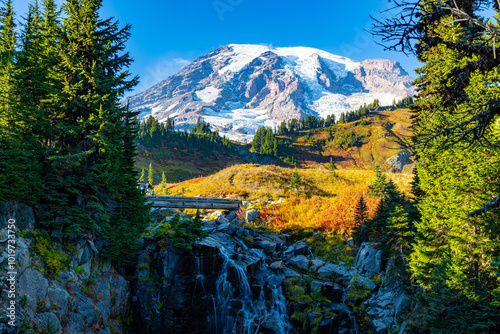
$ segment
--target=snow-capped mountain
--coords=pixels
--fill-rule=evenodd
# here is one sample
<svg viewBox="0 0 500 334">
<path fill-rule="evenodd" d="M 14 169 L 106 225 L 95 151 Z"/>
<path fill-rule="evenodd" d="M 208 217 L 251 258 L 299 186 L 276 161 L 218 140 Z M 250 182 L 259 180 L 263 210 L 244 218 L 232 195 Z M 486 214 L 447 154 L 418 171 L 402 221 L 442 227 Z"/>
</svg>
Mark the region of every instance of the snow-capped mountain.
<svg viewBox="0 0 500 334">
<path fill-rule="evenodd" d="M 324 117 L 331 114 L 338 115 L 342 112 L 355 109 L 378 98 L 382 105 L 390 105 L 394 99 L 399 100 L 413 93 L 411 83 L 413 79 L 405 72 L 397 62 L 383 59 L 371 59 L 358 62 L 317 49 L 305 47 L 291 47 L 275 48 L 258 45 L 240 45 L 232 44 L 217 49 L 197 59 L 177 73 L 147 90 L 130 98 L 130 109 L 140 111 L 140 118 L 151 114 L 161 122 L 165 121 L 168 117 L 175 119 L 176 129 L 191 128 L 199 116 L 212 125 L 212 129 L 216 130 L 232 139 L 244 142 L 250 140 L 260 126 L 276 126 L 284 120 L 303 117 L 306 113 Z"/>
</svg>

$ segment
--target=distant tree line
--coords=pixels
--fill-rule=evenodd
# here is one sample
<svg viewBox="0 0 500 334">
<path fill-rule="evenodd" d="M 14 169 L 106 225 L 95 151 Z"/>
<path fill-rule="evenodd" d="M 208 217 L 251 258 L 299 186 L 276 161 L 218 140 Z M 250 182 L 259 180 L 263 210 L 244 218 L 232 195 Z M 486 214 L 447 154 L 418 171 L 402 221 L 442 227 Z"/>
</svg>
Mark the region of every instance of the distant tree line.
<svg viewBox="0 0 500 334">
<path fill-rule="evenodd" d="M 152 116 L 139 123 L 138 132 L 138 140 L 141 145 L 148 147 L 162 147 L 166 149 L 176 150 L 176 152 L 186 151 L 187 153 L 198 154 L 202 157 L 206 157 L 210 156 L 217 158 L 216 154 L 226 155 L 234 153 L 234 148 L 230 140 L 225 137 L 220 137 L 219 133 L 210 130 L 210 124 L 199 118 L 196 124 L 190 131 L 174 131 L 174 121 L 169 118 L 165 123 L 161 123 Z"/>
<path fill-rule="evenodd" d="M 380 107 L 380 103 L 378 99 L 375 99 L 372 103 L 363 105 L 356 110 L 341 113 L 338 120 L 336 119 L 335 115 L 329 115 L 325 118 L 318 117 L 311 115 L 307 115 L 299 120 L 295 118 L 288 121 L 282 121 L 281 123 L 275 131 L 276 135 L 287 135 L 296 131 L 330 127 L 336 124 L 340 124 L 348 122 L 356 121 L 369 114 L 369 112 Z"/>
</svg>

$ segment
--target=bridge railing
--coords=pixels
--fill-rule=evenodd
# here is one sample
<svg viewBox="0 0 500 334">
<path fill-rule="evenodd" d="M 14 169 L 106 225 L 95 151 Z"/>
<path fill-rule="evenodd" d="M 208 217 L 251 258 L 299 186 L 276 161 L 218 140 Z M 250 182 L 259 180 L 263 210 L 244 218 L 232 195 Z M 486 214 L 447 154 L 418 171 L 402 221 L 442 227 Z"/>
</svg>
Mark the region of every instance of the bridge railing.
<svg viewBox="0 0 500 334">
<path fill-rule="evenodd" d="M 212 198 L 200 197 L 167 196 L 160 196 L 146 195 L 147 203 L 152 203 L 153 207 L 164 208 L 181 208 L 204 209 L 219 209 L 236 210 L 242 205 L 242 201 L 237 199 Z"/>
</svg>

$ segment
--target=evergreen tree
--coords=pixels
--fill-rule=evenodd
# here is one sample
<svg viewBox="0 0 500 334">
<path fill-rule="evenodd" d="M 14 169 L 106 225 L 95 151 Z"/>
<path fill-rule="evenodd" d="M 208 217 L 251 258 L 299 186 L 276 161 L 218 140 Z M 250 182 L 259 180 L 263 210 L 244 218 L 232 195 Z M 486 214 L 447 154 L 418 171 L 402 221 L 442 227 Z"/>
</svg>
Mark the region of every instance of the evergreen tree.
<svg viewBox="0 0 500 334">
<path fill-rule="evenodd" d="M 294 171 L 292 174 L 290 181 L 290 188 L 296 192 L 297 194 L 299 189 L 301 185 L 301 178 L 298 172 L 297 168 L 296 167 Z"/>
<path fill-rule="evenodd" d="M 375 181 L 371 184 L 369 186 L 370 192 L 377 197 L 384 199 L 388 196 L 387 191 L 388 193 L 388 182 L 386 177 L 379 165 L 378 162 L 375 166 Z"/>
<path fill-rule="evenodd" d="M 355 209 L 354 220 L 357 226 L 358 225 L 362 225 L 368 217 L 368 210 L 367 205 L 364 199 L 363 195 L 361 195 L 359 199 Z"/>
<path fill-rule="evenodd" d="M 142 169 L 141 175 L 139 179 L 139 180 L 141 183 L 145 183 L 145 171 L 146 170 Z"/>
<path fill-rule="evenodd" d="M 151 186 L 155 185 L 154 184 L 154 176 L 153 172 L 152 163 L 149 164 L 148 177 L 148 181 Z"/>
<path fill-rule="evenodd" d="M 149 214 L 142 195 L 136 186 L 137 175 L 133 168 L 135 149 L 134 138 L 136 134 L 136 113 L 128 112 L 119 106 L 119 100 L 123 94 L 137 83 L 137 78 L 128 79 L 128 72 L 122 70 L 131 64 L 131 59 L 127 53 L 122 54 L 124 43 L 128 38 L 130 26 L 118 30 L 118 24 L 110 19 L 103 20 L 98 16 L 102 1 L 90 0 L 69 0 L 62 6 L 65 13 L 61 29 L 55 32 L 57 57 L 59 61 L 52 66 L 50 74 L 53 87 L 61 87 L 45 100 L 52 113 L 52 130 L 56 135 L 50 139 L 50 151 L 44 177 L 46 192 L 50 194 L 43 203 L 44 211 L 42 226 L 62 230 L 67 236 L 85 232 L 95 233 L 106 241 L 107 246 L 102 253 L 113 259 L 130 261 L 136 252 L 137 237 L 148 222 Z M 54 10 L 45 7 L 47 17 L 54 18 Z M 50 27 L 52 20 L 46 19 L 45 24 Z M 45 4 L 54 4 L 51 0 Z"/>
<path fill-rule="evenodd" d="M 165 195 L 165 190 L 167 181 L 166 178 L 164 171 L 162 174 L 161 184 L 161 188 L 164 195 Z"/>
<path fill-rule="evenodd" d="M 328 165 L 328 169 L 330 173 L 331 176 L 336 177 L 338 176 L 336 172 L 336 168 L 334 162 L 333 164 L 333 160 L 331 156 L 330 161 Z"/>
</svg>

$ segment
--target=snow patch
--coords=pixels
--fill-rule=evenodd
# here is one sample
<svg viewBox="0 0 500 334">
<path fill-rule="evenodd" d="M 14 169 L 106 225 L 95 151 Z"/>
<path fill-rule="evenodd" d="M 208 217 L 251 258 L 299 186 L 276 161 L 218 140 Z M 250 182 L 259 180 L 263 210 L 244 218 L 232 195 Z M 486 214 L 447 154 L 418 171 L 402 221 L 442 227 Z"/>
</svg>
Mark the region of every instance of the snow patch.
<svg viewBox="0 0 500 334">
<path fill-rule="evenodd" d="M 195 92 L 196 97 L 203 102 L 207 103 L 211 103 L 215 101 L 219 95 L 219 94 L 221 90 L 214 87 L 209 86 L 201 90 Z"/>
</svg>

